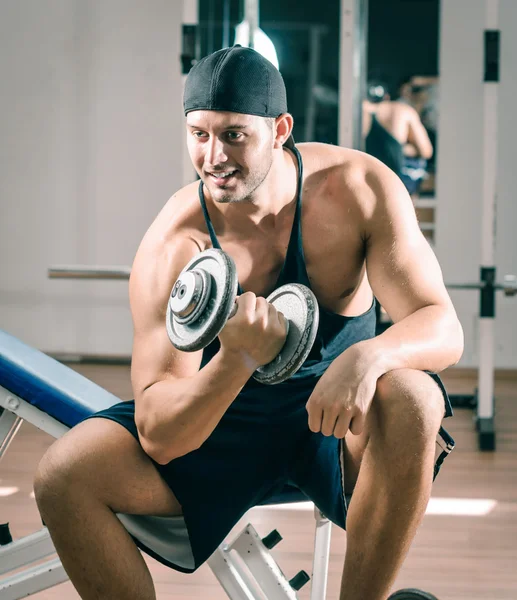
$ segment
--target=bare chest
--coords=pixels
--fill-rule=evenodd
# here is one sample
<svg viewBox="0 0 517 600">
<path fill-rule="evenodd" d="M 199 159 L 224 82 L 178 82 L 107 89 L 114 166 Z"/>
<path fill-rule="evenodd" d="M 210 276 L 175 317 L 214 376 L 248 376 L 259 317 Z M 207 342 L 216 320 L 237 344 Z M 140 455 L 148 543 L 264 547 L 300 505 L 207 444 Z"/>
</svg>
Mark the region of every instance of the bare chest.
<svg viewBox="0 0 517 600">
<path fill-rule="evenodd" d="M 356 223 L 345 224 L 321 214 L 315 215 L 306 210 L 302 215 L 301 232 L 301 247 L 297 248 L 296 258 L 292 253 L 288 260 L 304 261 L 311 288 L 322 305 L 334 312 L 346 314 L 349 307 L 355 313 L 355 308 L 350 306 L 364 282 L 364 246 Z M 239 281 L 244 290 L 251 291 L 260 296 L 266 296 L 277 287 L 277 283 L 286 261 L 292 229 L 290 225 L 272 235 L 258 235 L 238 240 L 228 236 L 220 236 L 219 241 L 223 249 L 231 255 L 236 264 Z M 357 314 L 367 309 L 359 302 Z"/>
</svg>

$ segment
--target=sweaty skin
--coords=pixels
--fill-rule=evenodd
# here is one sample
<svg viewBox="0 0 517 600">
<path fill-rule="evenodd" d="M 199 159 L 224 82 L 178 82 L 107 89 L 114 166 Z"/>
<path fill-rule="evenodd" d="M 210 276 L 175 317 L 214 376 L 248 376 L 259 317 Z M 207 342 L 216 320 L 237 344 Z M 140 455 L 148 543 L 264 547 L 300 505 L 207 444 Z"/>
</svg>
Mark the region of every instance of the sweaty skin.
<svg viewBox="0 0 517 600">
<path fill-rule="evenodd" d="M 156 600 L 156 593 L 146 562 L 115 514 L 180 515 L 182 507 L 149 458 L 163 465 L 198 448 L 209 436 L 257 367 L 272 360 L 286 337 L 283 317 L 263 299 L 273 289 L 285 258 L 295 211 L 297 168 L 294 156 L 282 146 L 291 133 L 293 121 L 289 113 L 272 120 L 234 113 L 195 110 L 187 115 L 187 139 L 191 159 L 203 183 L 208 210 L 221 246 L 235 261 L 240 282 L 247 291 L 237 299 L 238 309 L 219 335 L 221 348 L 201 370 L 201 352 L 184 353 L 173 348 L 165 328 L 166 307 L 173 284 L 188 260 L 211 245 L 197 194 L 197 182 L 183 188 L 171 198 L 149 228 L 137 252 L 130 277 L 130 301 L 135 331 L 131 373 L 135 402 L 135 418 L 140 444 L 122 425 L 103 419 L 91 419 L 79 424 L 52 445 L 39 464 L 34 486 L 38 507 L 68 576 L 83 599 Z M 458 361 L 462 351 L 462 330 L 444 285 L 436 258 L 419 229 L 411 201 L 401 181 L 378 160 L 357 151 L 315 143 L 299 144 L 304 167 L 301 223 L 304 257 L 311 286 L 321 306 L 340 315 L 357 316 L 370 309 L 374 294 L 395 323 L 379 337 L 350 346 L 327 368 L 307 402 L 308 425 L 312 431 L 343 439 L 344 491 L 354 491 L 347 515 L 347 543 L 340 600 L 386 600 L 423 516 L 431 492 L 435 439 L 444 414 L 444 397 L 437 385 L 423 370 L 439 372 Z"/>
<path fill-rule="evenodd" d="M 350 425 L 352 433 L 361 433 L 378 377 L 393 369 L 409 368 L 439 372 L 457 361 L 461 353 L 462 333 L 435 257 L 418 226 L 411 200 L 400 180 L 378 160 L 358 151 L 316 143 L 299 144 L 304 166 L 302 223 L 304 256 L 311 286 L 323 308 L 345 316 L 357 316 L 370 309 L 374 293 L 395 323 L 386 333 L 348 349 L 321 380 L 307 406 L 310 429 L 343 438 Z M 165 463 L 200 446 L 209 435 L 260 361 L 245 360 L 258 344 L 239 320 L 230 319 L 220 337 L 222 348 L 216 359 L 222 363 L 199 370 L 201 352 L 186 355 L 172 348 L 165 332 L 164 322 L 167 299 L 174 282 L 185 263 L 197 253 L 211 247 L 197 193 L 197 181 L 174 194 L 148 231 L 135 258 L 130 288 L 135 328 L 132 373 L 138 424 L 143 447 L 156 461 Z M 281 147 L 293 124 L 289 114 L 271 124 L 256 116 L 212 111 L 195 111 L 187 116 L 187 137 L 191 159 L 203 183 L 208 210 L 222 248 L 233 257 L 242 286 L 248 291 L 238 302 L 253 303 L 248 296 L 264 297 L 271 292 L 285 258 L 295 210 L 297 168 L 293 154 Z M 230 379 L 220 378 L 220 395 L 213 393 L 219 367 L 230 364 Z M 349 393 L 343 395 L 340 360 L 349 377 Z M 233 332 L 234 345 L 227 345 L 226 330 Z M 210 384 L 211 400 L 199 391 Z M 283 330 L 277 328 L 275 338 L 279 345 Z M 271 343 L 272 331 L 261 337 Z M 328 390 L 323 399 L 321 389 Z"/>
</svg>

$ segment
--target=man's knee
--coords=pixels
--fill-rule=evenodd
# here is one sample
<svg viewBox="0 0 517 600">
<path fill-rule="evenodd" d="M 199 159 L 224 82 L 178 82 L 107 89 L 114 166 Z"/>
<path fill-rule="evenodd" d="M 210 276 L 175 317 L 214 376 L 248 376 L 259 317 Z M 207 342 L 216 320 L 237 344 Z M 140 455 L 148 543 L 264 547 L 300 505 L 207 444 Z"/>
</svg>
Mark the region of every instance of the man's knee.
<svg viewBox="0 0 517 600">
<path fill-rule="evenodd" d="M 377 426 L 381 431 L 388 427 L 404 437 L 406 441 L 425 442 L 434 441 L 437 434 L 444 415 L 444 401 L 443 394 L 437 383 L 425 372 L 411 369 L 402 369 L 386 373 L 378 381 L 372 408 L 377 422 Z"/>
<path fill-rule="evenodd" d="M 66 501 L 77 492 L 82 495 L 95 492 L 103 465 L 110 464 L 109 453 L 97 447 L 103 435 L 103 424 L 94 424 L 89 420 L 76 426 L 52 444 L 41 459 L 37 468 L 34 480 L 34 492 L 39 507 L 48 500 L 48 503 Z"/>
<path fill-rule="evenodd" d="M 47 504 L 58 503 L 60 499 L 64 499 L 67 492 L 72 490 L 76 476 L 77 465 L 73 459 L 73 455 L 72 448 L 65 436 L 65 438 L 60 439 L 53 443 L 47 450 L 40 461 L 37 468 L 34 479 L 34 492 L 37 503 L 40 508 Z"/>
</svg>

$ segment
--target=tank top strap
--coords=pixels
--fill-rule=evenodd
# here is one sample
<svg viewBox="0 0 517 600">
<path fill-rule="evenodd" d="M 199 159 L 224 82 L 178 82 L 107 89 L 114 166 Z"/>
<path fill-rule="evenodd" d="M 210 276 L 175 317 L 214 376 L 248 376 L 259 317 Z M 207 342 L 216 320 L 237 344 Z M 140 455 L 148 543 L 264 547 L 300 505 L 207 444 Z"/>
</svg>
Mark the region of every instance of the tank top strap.
<svg viewBox="0 0 517 600">
<path fill-rule="evenodd" d="M 209 234 L 213 248 L 223 250 L 218 240 L 207 209 L 206 203 L 203 190 L 203 183 L 204 182 L 200 181 L 198 189 L 198 193 L 200 202 L 202 208 L 205 221 Z M 242 295 L 244 292 L 239 282 L 238 285 L 238 295 Z"/>
<path fill-rule="evenodd" d="M 298 172 L 296 205 L 294 218 L 289 242 L 285 260 L 276 284 L 275 289 L 287 283 L 300 283 L 310 287 L 310 284 L 305 265 L 302 236 L 301 216 L 302 208 L 303 164 L 301 155 L 297 148 L 293 148 L 293 152 L 297 161 Z M 208 212 L 203 190 L 203 182 L 199 181 L 198 194 L 207 228 L 213 248 L 222 249 L 218 240 Z M 239 295 L 245 293 L 239 282 L 238 289 Z"/>
<path fill-rule="evenodd" d="M 218 240 L 210 218 L 206 204 L 203 189 L 203 183 L 201 180 L 199 183 L 198 192 L 200 203 L 202 208 L 205 221 L 209 234 L 213 248 L 222 250 Z"/>
<path fill-rule="evenodd" d="M 299 150 L 295 147 L 293 151 L 297 160 L 298 174 L 297 191 L 296 206 L 292 230 L 285 261 L 278 281 L 278 286 L 288 283 L 300 283 L 310 287 L 309 278 L 306 269 L 303 246 L 302 231 L 302 208 L 303 186 L 303 162 Z"/>
</svg>

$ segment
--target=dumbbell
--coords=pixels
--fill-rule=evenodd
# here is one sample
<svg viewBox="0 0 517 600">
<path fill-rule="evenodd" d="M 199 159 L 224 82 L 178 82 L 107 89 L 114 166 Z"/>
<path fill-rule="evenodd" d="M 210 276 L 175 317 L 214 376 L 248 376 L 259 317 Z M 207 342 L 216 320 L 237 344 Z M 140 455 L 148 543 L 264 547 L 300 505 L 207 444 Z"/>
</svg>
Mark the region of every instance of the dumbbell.
<svg viewBox="0 0 517 600">
<path fill-rule="evenodd" d="M 166 326 L 169 339 L 177 349 L 187 352 L 193 352 L 205 348 L 216 338 L 235 311 L 238 283 L 236 268 L 233 259 L 223 251 L 218 249 L 209 249 L 200 253 L 190 260 L 181 272 L 172 289 L 169 299 L 166 314 Z M 280 352 L 275 359 L 266 365 L 260 367 L 253 373 L 253 378 L 264 384 L 275 384 L 284 381 L 297 372 L 308 356 L 315 341 L 319 320 L 319 310 L 316 298 L 312 291 L 302 284 L 286 284 L 271 293 L 266 299 L 285 317 L 288 326 L 286 340 Z"/>
<path fill-rule="evenodd" d="M 434 595 L 418 589 L 411 589 L 403 589 L 396 592 L 389 596 L 388 600 L 438 600 Z"/>
</svg>

